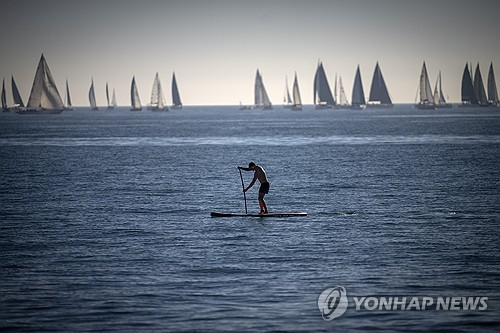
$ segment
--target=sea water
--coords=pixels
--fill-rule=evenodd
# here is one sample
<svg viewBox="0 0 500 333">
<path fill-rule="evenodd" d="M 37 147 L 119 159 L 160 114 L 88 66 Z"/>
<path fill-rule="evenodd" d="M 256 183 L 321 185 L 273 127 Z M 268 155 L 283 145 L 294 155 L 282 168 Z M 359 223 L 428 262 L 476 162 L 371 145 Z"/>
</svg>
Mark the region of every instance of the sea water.
<svg viewBox="0 0 500 333">
<path fill-rule="evenodd" d="M 273 110 L 240 110 L 236 107 L 192 107 L 161 113 L 147 111 L 131 112 L 126 108 L 93 112 L 83 107 L 57 115 L 19 115 L 11 113 L 0 114 L 0 328 L 4 331 L 42 332 L 111 331 L 121 332 L 210 331 L 264 332 L 287 331 L 335 331 L 358 330 L 460 332 L 496 331 L 500 329 L 500 110 L 496 108 L 456 108 L 438 111 L 416 110 L 406 104 L 385 110 L 316 110 L 307 105 L 301 113 L 277 107 Z M 245 166 L 251 161 L 264 166 L 272 187 L 266 198 L 270 211 L 307 211 L 308 217 L 272 218 L 210 218 L 210 211 L 244 212 L 244 201 L 238 165 Z M 487 309 L 470 311 L 356 309 L 352 297 L 487 297 Z M 323 320 L 317 299 L 326 288 L 345 287 L 349 303 L 346 313 L 331 321 Z M 246 194 L 249 212 L 258 212 L 257 185 Z M 245 186 L 252 180 L 252 173 L 243 172 Z"/>
</svg>

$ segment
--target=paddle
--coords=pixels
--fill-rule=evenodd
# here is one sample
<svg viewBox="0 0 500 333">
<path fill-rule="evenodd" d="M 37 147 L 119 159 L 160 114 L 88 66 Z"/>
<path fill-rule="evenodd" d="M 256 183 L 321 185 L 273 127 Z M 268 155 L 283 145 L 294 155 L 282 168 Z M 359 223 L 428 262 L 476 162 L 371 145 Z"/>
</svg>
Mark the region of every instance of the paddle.
<svg viewBox="0 0 500 333">
<path fill-rule="evenodd" d="M 238 168 L 240 175 L 243 191 L 245 207 L 245 214 L 248 214 L 247 209 L 246 194 L 244 190 L 245 190 L 244 182 L 243 181 L 242 173 L 240 167 L 238 167 Z"/>
</svg>

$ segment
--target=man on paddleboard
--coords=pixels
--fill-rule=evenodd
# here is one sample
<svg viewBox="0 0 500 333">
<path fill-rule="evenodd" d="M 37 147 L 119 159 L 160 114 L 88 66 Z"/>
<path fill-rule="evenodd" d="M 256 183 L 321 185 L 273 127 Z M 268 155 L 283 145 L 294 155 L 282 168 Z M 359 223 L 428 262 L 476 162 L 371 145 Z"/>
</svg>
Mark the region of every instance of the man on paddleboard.
<svg viewBox="0 0 500 333">
<path fill-rule="evenodd" d="M 238 166 L 238 170 L 239 169 L 246 171 L 254 171 L 254 175 L 253 179 L 249 185 L 243 192 L 247 192 L 254 184 L 258 179 L 260 183 L 259 194 L 258 198 L 260 209 L 260 214 L 268 214 L 268 210 L 266 204 L 264 200 L 264 196 L 269 193 L 269 189 L 270 185 L 265 171 L 261 166 L 257 165 L 253 162 L 250 162 L 248 168 Z"/>
</svg>

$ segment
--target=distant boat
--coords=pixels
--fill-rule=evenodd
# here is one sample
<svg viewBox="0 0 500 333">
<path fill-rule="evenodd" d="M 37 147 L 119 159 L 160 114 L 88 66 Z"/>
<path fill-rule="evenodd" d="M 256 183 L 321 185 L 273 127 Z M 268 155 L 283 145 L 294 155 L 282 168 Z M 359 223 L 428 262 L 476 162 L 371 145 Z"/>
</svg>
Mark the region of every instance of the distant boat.
<svg viewBox="0 0 500 333">
<path fill-rule="evenodd" d="M 153 111 L 163 111 L 165 110 L 164 103 L 163 92 L 161 84 L 158 73 L 156 73 L 153 84 L 152 89 L 150 104 L 149 108 Z"/>
<path fill-rule="evenodd" d="M 72 107 L 72 102 L 71 100 L 69 86 L 67 78 L 66 80 L 66 105 L 65 110 L 74 110 L 73 105 Z"/>
<path fill-rule="evenodd" d="M 288 84 L 287 75 L 285 78 L 285 90 L 283 99 L 284 107 L 285 108 L 291 108 L 293 104 L 293 102 L 288 88 Z"/>
<path fill-rule="evenodd" d="M 467 62 L 466 64 L 463 73 L 461 87 L 461 98 L 462 104 L 459 106 L 464 107 L 475 106 L 479 104 L 474 88 L 470 71 Z"/>
<path fill-rule="evenodd" d="M 114 105 L 111 103 L 110 102 L 109 90 L 108 86 L 108 82 L 106 82 L 106 93 L 107 105 L 107 109 L 110 110 L 114 109 Z"/>
<path fill-rule="evenodd" d="M 272 105 L 270 101 L 264 86 L 263 83 L 262 78 L 259 72 L 259 70 L 257 70 L 256 74 L 254 90 L 255 92 L 254 101 L 255 99 L 255 107 L 257 108 L 261 108 L 265 110 L 269 110 L 272 109 Z"/>
<path fill-rule="evenodd" d="M 354 84 L 352 94 L 352 101 L 351 108 L 354 109 L 364 109 L 366 106 L 366 102 L 363 87 L 360 71 L 359 65 L 358 65 L 355 76 Z"/>
<path fill-rule="evenodd" d="M 419 109 L 435 109 L 434 95 L 429 81 L 428 73 L 426 67 L 425 61 L 424 60 L 422 67 L 419 82 L 419 101 L 414 105 Z"/>
<path fill-rule="evenodd" d="M 182 104 L 178 87 L 176 79 L 175 73 L 174 71 L 172 78 L 172 98 L 173 102 L 172 109 L 182 109 Z"/>
<path fill-rule="evenodd" d="M 483 83 L 482 76 L 480 70 L 479 63 L 478 63 L 475 71 L 474 78 L 473 83 L 474 81 L 474 91 L 476 95 L 478 102 L 479 106 L 488 106 L 488 99 L 486 95 L 485 88 Z"/>
<path fill-rule="evenodd" d="M 338 83 L 339 91 L 339 95 L 338 102 L 337 106 L 340 107 L 344 107 L 342 108 L 348 107 L 349 104 L 347 98 L 344 87 L 343 88 L 342 79 L 340 75 L 339 77 Z"/>
<path fill-rule="evenodd" d="M 452 104 L 447 102 L 443 94 L 442 89 L 441 71 L 440 70 L 436 81 L 434 92 L 434 103 L 436 108 L 452 108 Z"/>
<path fill-rule="evenodd" d="M 293 103 L 291 106 L 291 110 L 299 111 L 302 110 L 302 103 L 299 89 L 297 75 L 295 72 L 294 84 L 293 85 L 292 91 L 293 99 Z"/>
<path fill-rule="evenodd" d="M 13 76 L 11 76 L 11 82 L 14 105 L 11 108 L 11 110 L 17 111 L 25 107 Z"/>
<path fill-rule="evenodd" d="M 239 110 L 249 110 L 253 108 L 252 106 L 245 105 L 244 106 L 240 100 L 239 106 Z"/>
<path fill-rule="evenodd" d="M 371 86 L 369 99 L 367 107 L 372 108 L 383 108 L 394 107 L 390 97 L 381 71 L 377 61 L 374 72 Z"/>
<path fill-rule="evenodd" d="M 89 101 L 91 109 L 91 110 L 96 111 L 100 109 L 97 107 L 95 93 L 93 78 L 92 77 L 91 84 L 89 91 Z"/>
<path fill-rule="evenodd" d="M 113 108 L 117 107 L 117 101 L 114 87 L 113 89 L 112 100 L 111 104 Z"/>
<path fill-rule="evenodd" d="M 131 87 L 131 111 L 141 111 L 142 109 L 137 87 L 135 79 L 135 75 L 132 80 Z"/>
<path fill-rule="evenodd" d="M 43 54 L 42 54 L 37 68 L 27 106 L 26 108 L 15 112 L 22 114 L 54 114 L 61 113 L 64 109 L 64 105 L 61 97 L 58 91 L 54 80 Z"/>
<path fill-rule="evenodd" d="M 314 82 L 314 103 L 316 109 L 328 109 L 334 107 L 336 104 L 330 88 L 322 62 L 318 62 L 317 70 L 316 70 Z"/>
<path fill-rule="evenodd" d="M 7 105 L 6 96 L 5 83 L 5 79 L 3 79 L 2 88 L 1 96 L 2 112 L 10 112 L 10 111 Z"/>
<path fill-rule="evenodd" d="M 494 75 L 493 64 L 491 63 L 489 68 L 488 77 L 488 102 L 491 106 L 492 105 L 500 106 L 499 97 L 498 99 L 498 94 L 495 77 Z"/>
</svg>

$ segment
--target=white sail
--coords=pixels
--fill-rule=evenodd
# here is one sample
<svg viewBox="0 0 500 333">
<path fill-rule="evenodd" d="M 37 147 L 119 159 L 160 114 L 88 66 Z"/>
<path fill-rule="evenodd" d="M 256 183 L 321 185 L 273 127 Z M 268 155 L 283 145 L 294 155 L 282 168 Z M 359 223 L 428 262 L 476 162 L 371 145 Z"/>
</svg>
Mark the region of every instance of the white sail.
<svg viewBox="0 0 500 333">
<path fill-rule="evenodd" d="M 153 110 L 163 110 L 164 108 L 164 102 L 162 88 L 158 73 L 156 73 L 154 80 L 152 89 L 150 105 Z"/>
<path fill-rule="evenodd" d="M 116 98 L 115 89 L 113 89 L 112 98 L 112 105 L 113 107 L 117 107 L 117 102 Z"/>
<path fill-rule="evenodd" d="M 342 83 L 342 79 L 340 75 L 339 78 L 338 84 L 339 88 L 339 103 L 337 103 L 341 106 L 347 106 L 348 104 L 348 102 L 346 94 Z"/>
<path fill-rule="evenodd" d="M 11 77 L 11 81 L 12 91 L 14 103 L 13 107 L 15 108 L 24 107 L 24 104 L 18 89 L 14 79 L 13 74 Z"/>
<path fill-rule="evenodd" d="M 64 105 L 49 68 L 43 55 L 42 54 L 38 65 L 34 80 L 27 107 L 31 111 L 40 111 L 44 110 L 53 111 L 61 111 L 64 109 Z"/>
<path fill-rule="evenodd" d="M 131 87 L 131 110 L 134 111 L 138 111 L 142 110 L 142 108 L 140 100 L 136 83 L 135 79 L 135 75 L 132 80 Z"/>
<path fill-rule="evenodd" d="M 286 104 L 285 107 L 290 106 L 292 103 L 292 98 L 291 98 L 288 86 L 288 84 L 287 75 L 285 78 L 285 91 L 283 101 Z"/>
<path fill-rule="evenodd" d="M 254 91 L 255 89 L 255 106 L 259 108 L 268 109 L 272 109 L 272 105 L 270 101 L 264 86 L 263 83 L 262 78 L 258 70 L 257 69 L 256 75 Z"/>
<path fill-rule="evenodd" d="M 294 106 L 302 106 L 302 103 L 299 89 L 297 75 L 295 72 L 295 75 L 293 87 L 293 102 Z"/>
<path fill-rule="evenodd" d="M 91 80 L 91 85 L 89 89 L 89 101 L 91 109 L 95 111 L 99 109 L 98 108 L 96 102 L 95 92 L 93 78 Z"/>
<path fill-rule="evenodd" d="M 434 104 L 434 96 L 429 80 L 427 71 L 426 66 L 424 60 L 422 67 L 419 84 L 419 91 L 420 99 L 419 104 Z"/>
</svg>

